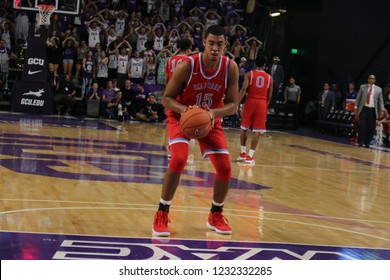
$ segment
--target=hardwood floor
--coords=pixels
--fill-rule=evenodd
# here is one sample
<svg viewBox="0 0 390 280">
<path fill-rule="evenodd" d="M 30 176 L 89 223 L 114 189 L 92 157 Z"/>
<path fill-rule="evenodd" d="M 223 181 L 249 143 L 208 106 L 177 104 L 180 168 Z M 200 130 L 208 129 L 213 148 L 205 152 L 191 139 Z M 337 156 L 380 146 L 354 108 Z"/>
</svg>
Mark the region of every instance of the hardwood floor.
<svg viewBox="0 0 390 280">
<path fill-rule="evenodd" d="M 293 244 L 301 246 L 321 246 L 359 248 L 376 250 L 378 258 L 390 259 L 390 219 L 388 213 L 390 197 L 390 150 L 383 147 L 361 148 L 340 138 L 327 138 L 305 132 L 270 131 L 261 137 L 259 146 L 254 157 L 257 163 L 253 166 L 245 165 L 235 160 L 239 152 L 239 130 L 226 129 L 225 133 L 230 149 L 232 172 L 231 188 L 226 201 L 224 213 L 233 229 L 232 236 L 221 236 L 207 229 L 206 222 L 211 203 L 214 169 L 209 161 L 201 158 L 198 144 L 190 146 L 190 157 L 171 207 L 170 219 L 171 239 L 166 242 L 215 241 L 262 244 L 275 244 L 288 248 Z M 22 249 L 7 247 L 17 235 L 19 239 L 24 234 L 36 241 L 36 234 L 54 237 L 64 236 L 121 238 L 151 238 L 151 224 L 159 201 L 163 176 L 168 166 L 166 147 L 167 141 L 165 126 L 161 124 L 128 123 L 47 116 L 35 116 L 0 112 L 0 206 L 0 235 L 3 239 L 1 258 L 24 258 L 15 252 Z M 42 253 L 37 258 L 53 258 Z M 374 258 L 364 253 L 360 258 Z"/>
</svg>

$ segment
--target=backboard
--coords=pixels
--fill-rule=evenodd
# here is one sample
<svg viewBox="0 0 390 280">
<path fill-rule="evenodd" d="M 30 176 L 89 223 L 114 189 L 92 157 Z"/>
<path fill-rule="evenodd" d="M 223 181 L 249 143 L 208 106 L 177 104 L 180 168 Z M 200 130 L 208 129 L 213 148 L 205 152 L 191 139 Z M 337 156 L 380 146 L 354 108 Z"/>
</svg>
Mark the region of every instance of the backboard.
<svg viewBox="0 0 390 280">
<path fill-rule="evenodd" d="M 80 4 L 81 0 L 13 0 L 13 7 L 15 10 L 28 11 L 34 11 L 38 12 L 38 5 L 43 4 L 47 4 L 54 5 L 56 8 L 54 12 L 55 13 L 71 15 L 78 15 L 80 12 Z"/>
</svg>

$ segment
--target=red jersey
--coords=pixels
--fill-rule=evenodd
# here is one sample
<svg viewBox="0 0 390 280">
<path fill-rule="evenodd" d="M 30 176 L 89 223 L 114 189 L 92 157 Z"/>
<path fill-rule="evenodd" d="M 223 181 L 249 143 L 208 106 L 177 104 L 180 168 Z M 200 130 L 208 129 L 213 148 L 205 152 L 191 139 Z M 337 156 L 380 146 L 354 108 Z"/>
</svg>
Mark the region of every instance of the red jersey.
<svg viewBox="0 0 390 280">
<path fill-rule="evenodd" d="M 250 75 L 249 84 L 247 92 L 247 98 L 267 99 L 268 90 L 270 86 L 272 83 L 272 78 L 269 74 L 262 70 L 252 70 L 251 72 L 250 70 Z"/>
<path fill-rule="evenodd" d="M 184 54 L 179 54 L 169 58 L 164 69 L 164 71 L 168 76 L 168 81 L 170 80 L 172 76 L 174 71 L 179 64 L 188 57 Z"/>
<path fill-rule="evenodd" d="M 184 90 L 177 96 L 177 101 L 187 106 L 194 105 L 205 108 L 207 106 L 212 109 L 222 107 L 223 105 L 223 99 L 227 85 L 228 74 L 230 62 L 231 60 L 225 56 L 220 56 L 219 62 L 215 68 L 211 70 L 205 69 L 202 63 L 202 52 L 194 55 L 187 57 L 186 62 L 190 64 L 191 70 L 191 74 L 188 82 Z M 181 116 L 170 109 L 166 111 L 168 116 L 174 116 L 178 119 Z"/>
</svg>

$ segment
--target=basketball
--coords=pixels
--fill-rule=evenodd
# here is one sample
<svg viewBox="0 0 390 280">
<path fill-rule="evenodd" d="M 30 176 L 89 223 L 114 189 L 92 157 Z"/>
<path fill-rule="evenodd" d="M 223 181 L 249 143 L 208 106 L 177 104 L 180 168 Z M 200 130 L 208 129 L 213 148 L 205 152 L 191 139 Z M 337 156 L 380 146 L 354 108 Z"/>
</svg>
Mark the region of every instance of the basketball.
<svg viewBox="0 0 390 280">
<path fill-rule="evenodd" d="M 191 139 L 200 139 L 206 136 L 211 131 L 212 127 L 212 120 L 209 113 L 205 110 L 201 108 L 197 107 L 192 107 L 194 108 L 190 108 L 181 115 L 180 122 L 180 127 L 182 131 L 185 136 Z"/>
</svg>

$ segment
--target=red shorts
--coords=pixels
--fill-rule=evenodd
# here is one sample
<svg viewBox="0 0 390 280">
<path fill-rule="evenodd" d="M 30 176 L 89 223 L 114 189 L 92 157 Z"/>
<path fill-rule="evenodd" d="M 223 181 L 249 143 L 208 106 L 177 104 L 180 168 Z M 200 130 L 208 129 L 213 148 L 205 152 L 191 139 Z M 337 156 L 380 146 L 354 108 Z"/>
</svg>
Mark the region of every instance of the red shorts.
<svg viewBox="0 0 390 280">
<path fill-rule="evenodd" d="M 220 120 L 216 120 L 214 127 L 207 136 L 198 140 L 203 158 L 210 154 L 229 154 L 227 143 L 222 128 L 222 124 Z M 180 127 L 179 119 L 174 117 L 168 116 L 167 121 L 167 130 L 168 134 L 169 144 L 170 145 L 181 142 L 188 143 L 190 139 L 185 136 L 184 135 L 181 130 Z"/>
<path fill-rule="evenodd" d="M 266 122 L 267 112 L 268 108 L 266 99 L 248 98 L 245 102 L 243 109 L 242 116 L 241 125 L 241 129 L 248 130 L 251 126 L 253 132 L 266 132 Z"/>
</svg>

